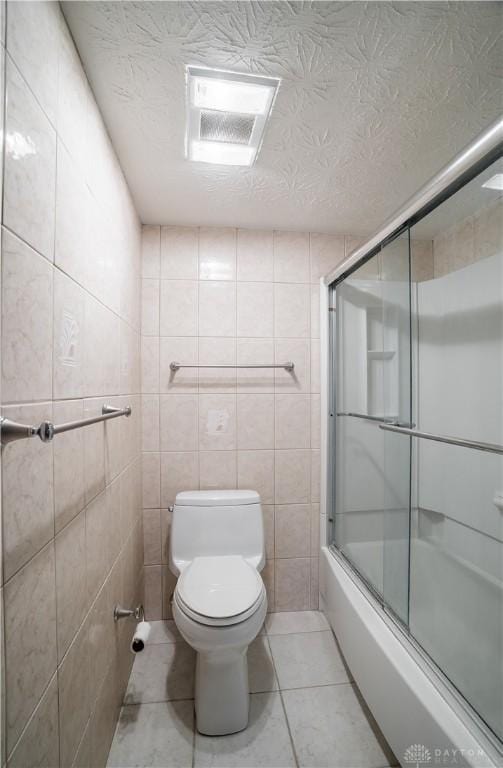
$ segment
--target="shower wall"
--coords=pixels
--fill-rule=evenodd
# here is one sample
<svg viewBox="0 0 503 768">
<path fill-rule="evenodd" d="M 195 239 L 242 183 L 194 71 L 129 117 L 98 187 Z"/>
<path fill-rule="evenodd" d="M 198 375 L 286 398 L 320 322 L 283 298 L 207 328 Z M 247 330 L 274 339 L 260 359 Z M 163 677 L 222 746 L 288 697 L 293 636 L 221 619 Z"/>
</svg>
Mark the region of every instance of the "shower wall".
<svg viewBox="0 0 503 768">
<path fill-rule="evenodd" d="M 143 506 L 145 545 L 145 596 L 148 615 L 154 619 L 170 616 L 169 600 L 175 583 L 168 567 L 170 512 L 177 492 L 184 489 L 253 488 L 261 494 L 265 518 L 267 561 L 263 574 L 268 591 L 269 611 L 303 610 L 318 607 L 320 393 L 319 370 L 319 279 L 357 245 L 354 238 L 302 233 L 226 229 L 147 226 L 143 228 L 142 374 L 143 452 Z M 173 374 L 168 366 L 171 361 L 196 364 L 270 363 L 293 360 L 296 374 L 270 370 L 210 370 L 184 369 Z"/>
<path fill-rule="evenodd" d="M 113 624 L 113 604 L 133 605 L 141 600 L 143 575 L 140 443 L 140 223 L 58 3 L 9 2 L 7 6 L 5 152 L 2 242 L 2 413 L 9 418 L 31 424 L 46 418 L 56 423 L 98 414 L 103 404 L 132 405 L 133 416 L 58 435 L 53 443 L 43 444 L 37 439 L 10 444 L 2 448 L 3 584 L 5 619 L 6 747 L 8 766 L 104 765 L 132 660 L 128 647 L 132 624 Z"/>
</svg>

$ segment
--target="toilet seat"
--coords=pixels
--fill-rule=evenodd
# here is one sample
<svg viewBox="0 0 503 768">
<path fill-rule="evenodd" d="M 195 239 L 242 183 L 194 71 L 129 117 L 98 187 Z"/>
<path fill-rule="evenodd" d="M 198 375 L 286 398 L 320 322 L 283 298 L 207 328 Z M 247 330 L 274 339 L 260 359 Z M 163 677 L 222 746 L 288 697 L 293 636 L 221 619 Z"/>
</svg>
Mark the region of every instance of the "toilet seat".
<svg viewBox="0 0 503 768">
<path fill-rule="evenodd" d="M 180 610 L 186 615 L 201 624 L 209 626 L 229 626 L 243 621 L 255 613 L 264 600 L 265 590 L 263 582 L 257 570 L 241 556 L 226 556 L 196 557 L 181 573 L 175 590 L 174 597 Z"/>
</svg>

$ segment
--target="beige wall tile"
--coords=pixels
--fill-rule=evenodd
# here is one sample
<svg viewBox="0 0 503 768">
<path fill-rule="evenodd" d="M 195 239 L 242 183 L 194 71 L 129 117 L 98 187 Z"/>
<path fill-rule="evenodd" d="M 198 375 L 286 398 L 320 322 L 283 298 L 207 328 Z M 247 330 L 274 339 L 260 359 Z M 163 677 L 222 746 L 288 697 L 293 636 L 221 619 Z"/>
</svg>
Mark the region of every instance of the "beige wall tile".
<svg viewBox="0 0 503 768">
<path fill-rule="evenodd" d="M 311 547 L 310 551 L 311 557 L 318 557 L 320 550 L 320 507 L 319 503 L 313 503 L 311 506 Z"/>
<path fill-rule="evenodd" d="M 319 610 L 319 562 L 318 558 L 311 558 L 311 568 L 310 591 L 310 610 Z"/>
<path fill-rule="evenodd" d="M 141 230 L 141 254 L 142 278 L 160 278 L 160 226 L 144 225 Z"/>
<path fill-rule="evenodd" d="M 82 430 L 75 430 L 60 434 L 53 444 L 54 458 L 54 485 L 55 529 L 56 533 L 83 509 L 85 505 L 84 450 L 84 434 Z M 52 405 L 55 424 L 83 419 L 83 400 L 56 402 Z"/>
<path fill-rule="evenodd" d="M 228 228 L 201 227 L 199 231 L 199 280 L 236 280 L 236 230 Z"/>
<path fill-rule="evenodd" d="M 310 278 L 312 283 L 319 283 L 319 279 L 325 276 L 339 263 L 343 260 L 345 253 L 345 247 L 344 236 L 331 235 L 325 234 L 311 233 L 310 238 L 310 251 L 311 265 Z"/>
<path fill-rule="evenodd" d="M 162 596 L 161 565 L 146 565 L 144 570 L 145 576 L 144 592 L 145 598 L 145 612 L 148 619 L 153 621 L 162 619 Z"/>
<path fill-rule="evenodd" d="M 160 396 L 160 443 L 161 451 L 190 451 L 197 450 L 198 444 L 198 398 L 196 394 L 169 394 Z"/>
<path fill-rule="evenodd" d="M 168 279 L 197 280 L 198 276 L 198 228 L 173 226 L 162 226 L 161 231 L 161 278 Z"/>
<path fill-rule="evenodd" d="M 45 259 L 4 229 L 2 235 L 2 399 L 4 403 L 50 399 L 52 395 L 52 333 L 53 269 Z"/>
<path fill-rule="evenodd" d="M 39 440 L 34 440 L 11 444 L 3 451 L 2 462 L 3 560 L 4 575 L 7 580 L 48 542 L 54 535 L 53 458 L 53 444 L 42 446 Z M 3 416 L 19 423 L 35 424 L 45 419 L 52 420 L 52 407 L 49 402 L 35 405 L 10 407 L 2 410 Z"/>
<path fill-rule="evenodd" d="M 56 669 L 56 613 L 54 544 L 50 543 L 6 584 L 4 590 L 5 630 L 5 656 L 7 721 L 6 741 L 8 753 L 11 751 Z"/>
<path fill-rule="evenodd" d="M 32 765 L 49 766 L 59 766 L 58 698 L 57 676 L 55 674 L 41 699 L 29 723 L 8 762 L 9 768 L 25 768 Z"/>
<path fill-rule="evenodd" d="M 320 393 L 320 341 L 313 339 L 311 342 L 311 393 Z"/>
<path fill-rule="evenodd" d="M 310 334 L 310 286 L 302 284 L 294 285 L 279 283 L 274 285 L 274 336 L 281 338 L 308 338 Z"/>
<path fill-rule="evenodd" d="M 263 363 L 270 364 L 274 363 L 274 339 L 243 338 L 237 338 L 237 364 L 259 364 Z M 238 393 L 274 393 L 274 369 L 237 369 L 237 389 Z"/>
<path fill-rule="evenodd" d="M 280 394 L 275 396 L 275 440 L 274 447 L 278 449 L 299 448 L 310 448 L 310 395 Z"/>
<path fill-rule="evenodd" d="M 90 664 L 95 662 L 89 658 L 89 649 L 86 630 L 84 626 L 78 634 L 58 670 L 59 702 L 60 761 L 62 766 L 71 766 L 91 712 L 90 706 L 89 675 Z M 78 706 L 76 701 L 78 695 Z"/>
<path fill-rule="evenodd" d="M 160 455 L 156 453 L 144 453 L 142 465 L 143 489 L 143 499 L 142 506 L 145 508 L 160 508 Z"/>
<path fill-rule="evenodd" d="M 275 611 L 292 611 L 307 610 L 310 605 L 310 574 L 311 562 L 310 558 L 304 558 L 300 559 L 281 559 L 275 560 Z"/>
<path fill-rule="evenodd" d="M 224 489 L 232 489 L 236 487 L 237 479 L 237 455 L 236 451 L 200 451 L 199 456 L 199 484 L 201 490 Z"/>
<path fill-rule="evenodd" d="M 320 502 L 320 450 L 311 450 L 311 502 Z"/>
<path fill-rule="evenodd" d="M 172 512 L 168 509 L 160 509 L 161 527 L 161 561 L 163 565 L 168 564 L 169 560 L 169 551 L 172 517 Z"/>
<path fill-rule="evenodd" d="M 161 564 L 161 518 L 159 509 L 149 509 L 143 511 L 144 556 L 144 561 L 145 565 Z"/>
<path fill-rule="evenodd" d="M 311 342 L 306 339 L 275 339 L 275 363 L 293 362 L 295 367 L 293 372 L 277 369 L 275 371 L 275 391 L 278 393 L 310 393 L 310 377 L 311 357 L 310 348 Z"/>
<path fill-rule="evenodd" d="M 310 274 L 309 259 L 309 233 L 274 231 L 274 278 L 275 282 L 293 283 L 308 283 Z"/>
<path fill-rule="evenodd" d="M 6 122 L 5 173 L 3 215 L 4 224 L 40 253 L 50 260 L 54 259 L 55 188 L 56 166 L 56 133 L 25 82 L 11 61 L 6 59 Z M 20 151 L 17 145 L 8 138 L 25 136 L 26 152 Z"/>
<path fill-rule="evenodd" d="M 311 508 L 310 504 L 291 504 L 287 505 L 276 505 L 275 510 L 275 558 L 301 558 L 310 556 L 310 542 Z"/>
<path fill-rule="evenodd" d="M 159 392 L 159 338 L 143 337 L 141 340 L 141 391 L 144 393 L 155 393 Z"/>
<path fill-rule="evenodd" d="M 266 231 L 239 229 L 237 233 L 237 281 L 263 281 L 267 282 L 273 280 L 273 235 L 272 231 Z"/>
<path fill-rule="evenodd" d="M 275 457 L 275 500 L 277 504 L 300 503 L 308 503 L 310 499 L 311 452 L 307 450 L 277 450 Z"/>
<path fill-rule="evenodd" d="M 216 336 L 236 337 L 236 286 L 235 282 L 215 281 L 204 281 L 199 284 L 199 335 L 203 336 L 218 337 Z"/>
<path fill-rule="evenodd" d="M 58 137 L 57 146 L 56 207 L 55 262 L 64 272 L 81 285 L 87 287 L 89 266 L 88 255 L 90 248 L 90 214 L 92 200 L 91 193 L 78 169 L 60 139 Z"/>
<path fill-rule="evenodd" d="M 274 451 L 270 450 L 254 450 L 244 451 L 240 450 L 237 454 L 238 461 L 237 474 L 237 487 L 241 489 L 249 489 L 257 491 L 260 495 L 262 503 L 272 504 L 274 501 Z"/>
<path fill-rule="evenodd" d="M 142 426 L 142 451 L 158 451 L 160 445 L 159 424 L 160 426 L 159 415 L 159 395 L 151 395 L 147 394 L 142 396 L 141 400 L 142 414 L 141 422 Z"/>
<path fill-rule="evenodd" d="M 162 280 L 160 286 L 160 335 L 177 337 L 184 336 L 196 336 L 198 331 L 198 281 L 176 280 Z"/>
<path fill-rule="evenodd" d="M 141 331 L 144 336 L 159 336 L 160 322 L 160 281 L 155 279 L 142 279 L 142 300 Z"/>
<path fill-rule="evenodd" d="M 320 395 L 312 394 L 311 397 L 311 449 L 320 449 L 321 431 L 321 400 Z"/>
<path fill-rule="evenodd" d="M 262 499 L 262 507 L 264 530 L 266 557 L 268 560 L 274 558 L 275 542 L 275 532 L 274 509 L 274 505 L 270 504 L 265 504 Z"/>
<path fill-rule="evenodd" d="M 108 554 L 109 550 L 109 517 L 107 504 L 108 500 L 106 492 L 102 492 L 88 505 L 85 511 L 86 561 L 86 577 L 89 600 L 93 601 L 106 577 L 109 564 Z"/>
<path fill-rule="evenodd" d="M 84 463 L 85 497 L 87 503 L 106 487 L 105 475 L 105 435 L 103 422 L 83 428 L 84 442 Z M 83 414 L 84 418 L 94 417 L 100 414 L 102 407 L 101 403 L 95 400 L 85 400 Z"/>
<path fill-rule="evenodd" d="M 38 101 L 54 125 L 56 121 L 58 73 L 58 37 L 59 9 L 50 3 L 32 6 L 14 4 L 9 10 L 7 24 L 8 24 L 7 49 L 30 86 Z M 44 66 L 40 67 L 40 62 L 44 62 Z"/>
<path fill-rule="evenodd" d="M 267 597 L 267 612 L 273 612 L 276 610 L 275 605 L 275 569 L 274 560 L 268 558 L 261 574 L 266 589 Z"/>
<path fill-rule="evenodd" d="M 89 596 L 86 583 L 86 515 L 83 510 L 72 522 L 59 533 L 55 540 L 57 625 L 58 659 L 61 660 L 71 643 L 84 617 L 89 605 Z"/>
<path fill-rule="evenodd" d="M 311 285 L 311 338 L 319 338 L 320 334 L 320 288 L 319 284 Z"/>
<path fill-rule="evenodd" d="M 85 325 L 85 295 L 83 289 L 72 280 L 59 270 L 54 270 L 54 339 L 53 382 L 55 398 L 81 397 L 84 393 L 84 385 L 85 345 L 84 341 Z"/>
<path fill-rule="evenodd" d="M 200 394 L 199 399 L 199 450 L 211 451 L 222 450 L 228 451 L 236 448 L 236 396 L 221 394 L 212 395 Z"/>
<path fill-rule="evenodd" d="M 237 284 L 237 337 L 264 337 L 268 338 L 273 336 L 273 322 L 274 308 L 273 283 L 245 282 Z"/>
<path fill-rule="evenodd" d="M 173 504 L 177 493 L 186 490 L 197 490 L 199 487 L 199 454 L 196 452 L 175 452 L 161 454 L 161 505 L 165 508 Z"/>
<path fill-rule="evenodd" d="M 181 364 L 198 366 L 198 345 L 202 342 L 195 337 L 168 337 L 160 339 L 160 382 L 158 377 L 156 390 L 162 393 L 173 392 L 194 392 L 198 390 L 199 374 L 197 367 L 179 370 L 175 372 L 171 371 L 170 362 L 177 362 Z"/>
<path fill-rule="evenodd" d="M 219 337 L 215 338 L 203 337 L 199 339 L 199 365 L 227 365 L 236 366 L 236 339 Z M 223 368 L 209 369 L 199 368 L 199 391 L 209 393 L 231 393 L 236 391 L 236 367 L 227 369 Z"/>
<path fill-rule="evenodd" d="M 269 449 L 274 448 L 274 396 L 270 394 L 237 394 L 237 448 L 242 449 Z"/>
</svg>

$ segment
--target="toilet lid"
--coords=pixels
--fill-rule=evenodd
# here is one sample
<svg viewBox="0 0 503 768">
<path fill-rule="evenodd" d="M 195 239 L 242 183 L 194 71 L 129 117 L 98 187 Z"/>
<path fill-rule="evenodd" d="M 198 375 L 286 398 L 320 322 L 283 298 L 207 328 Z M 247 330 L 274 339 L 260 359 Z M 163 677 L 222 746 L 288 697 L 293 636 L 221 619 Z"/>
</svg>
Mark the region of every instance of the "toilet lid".
<svg viewBox="0 0 503 768">
<path fill-rule="evenodd" d="M 248 611 L 262 595 L 263 583 L 258 571 L 241 556 L 196 557 L 182 572 L 178 580 L 177 587 L 178 595 L 188 608 L 201 616 L 216 619 L 231 618 Z"/>
</svg>

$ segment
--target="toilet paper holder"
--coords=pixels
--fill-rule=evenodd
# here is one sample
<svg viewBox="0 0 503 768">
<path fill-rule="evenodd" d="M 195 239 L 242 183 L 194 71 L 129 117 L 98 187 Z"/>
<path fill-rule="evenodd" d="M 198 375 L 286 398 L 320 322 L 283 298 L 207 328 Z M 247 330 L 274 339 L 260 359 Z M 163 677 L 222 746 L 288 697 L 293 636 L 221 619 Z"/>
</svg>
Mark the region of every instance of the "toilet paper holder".
<svg viewBox="0 0 503 768">
<path fill-rule="evenodd" d="M 134 617 L 138 621 L 144 621 L 144 609 L 142 604 L 140 604 L 133 609 L 127 609 L 118 604 L 114 605 L 114 621 L 116 622 L 121 619 L 130 617 Z"/>
</svg>

